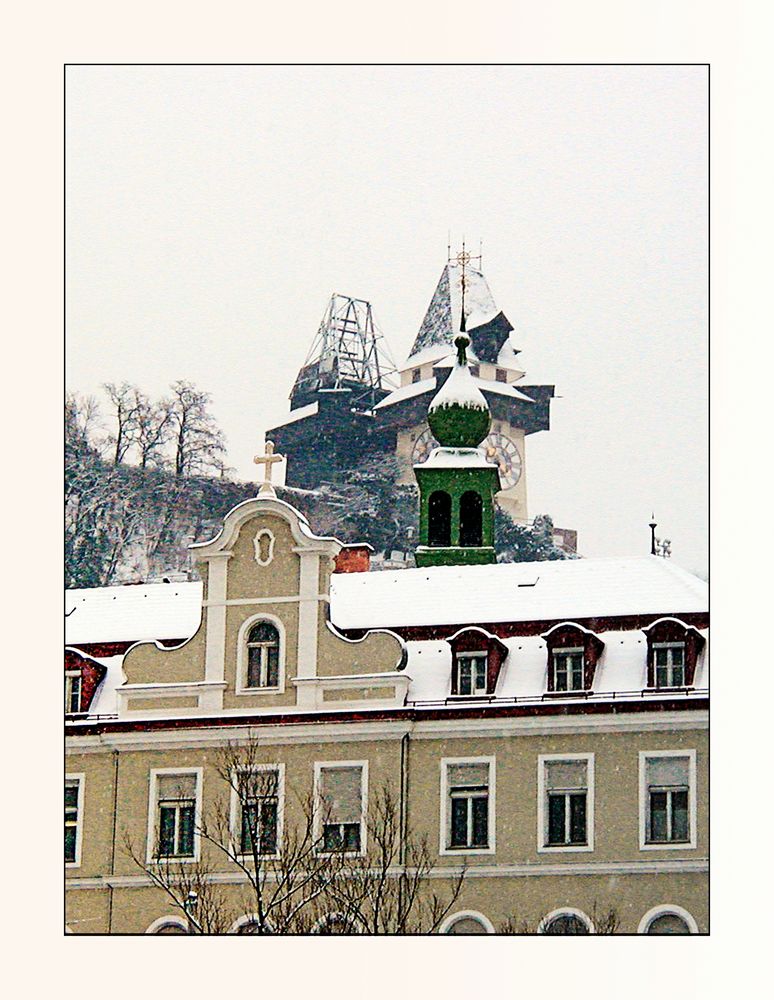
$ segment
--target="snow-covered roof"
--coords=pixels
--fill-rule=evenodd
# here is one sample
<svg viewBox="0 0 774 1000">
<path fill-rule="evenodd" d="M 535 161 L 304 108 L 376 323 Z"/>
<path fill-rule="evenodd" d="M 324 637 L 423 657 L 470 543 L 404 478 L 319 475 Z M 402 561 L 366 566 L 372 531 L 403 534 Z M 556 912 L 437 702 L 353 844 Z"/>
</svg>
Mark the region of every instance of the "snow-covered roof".
<svg viewBox="0 0 774 1000">
<path fill-rule="evenodd" d="M 488 462 L 483 450 L 476 448 L 459 448 L 440 447 L 433 449 L 426 461 L 418 465 L 422 468 L 497 468 L 493 463 Z"/>
<path fill-rule="evenodd" d="M 440 344 L 451 346 L 454 337 L 460 329 L 462 306 L 462 269 L 459 264 L 449 263 L 443 270 L 409 356 L 411 363 L 416 363 L 417 358 L 431 345 Z M 500 313 L 485 278 L 481 272 L 471 267 L 465 267 L 465 310 L 466 328 L 469 333 L 495 319 Z"/>
<path fill-rule="evenodd" d="M 386 407 L 435 389 L 436 383 L 435 377 L 402 386 L 395 390 L 385 397 L 375 405 L 374 410 Z"/>
<path fill-rule="evenodd" d="M 707 584 L 665 559 L 650 556 L 626 559 L 590 559 L 468 566 L 431 567 L 373 573 L 333 575 L 331 586 L 331 621 L 340 628 L 362 628 L 556 620 L 636 614 L 706 612 L 708 607 Z"/>
<path fill-rule="evenodd" d="M 437 385 L 434 377 L 405 385 L 393 391 L 376 404 L 374 409 L 382 409 L 403 401 L 433 390 Z M 510 384 L 490 381 L 475 376 L 471 376 L 475 386 L 484 393 L 489 392 L 530 403 L 534 403 L 533 399 Z"/>
<path fill-rule="evenodd" d="M 316 415 L 318 413 L 319 405 L 317 400 L 307 405 L 291 410 L 290 414 L 284 421 L 282 426 Z"/>
<path fill-rule="evenodd" d="M 487 403 L 469 369 L 467 364 L 457 363 L 452 369 L 449 375 L 429 405 L 429 413 L 441 407 L 457 405 L 466 409 L 488 410 Z"/>
<path fill-rule="evenodd" d="M 176 583 L 68 590 L 66 594 L 65 642 L 68 646 L 98 643 L 190 638 L 196 631 L 201 621 L 202 582 Z"/>
</svg>

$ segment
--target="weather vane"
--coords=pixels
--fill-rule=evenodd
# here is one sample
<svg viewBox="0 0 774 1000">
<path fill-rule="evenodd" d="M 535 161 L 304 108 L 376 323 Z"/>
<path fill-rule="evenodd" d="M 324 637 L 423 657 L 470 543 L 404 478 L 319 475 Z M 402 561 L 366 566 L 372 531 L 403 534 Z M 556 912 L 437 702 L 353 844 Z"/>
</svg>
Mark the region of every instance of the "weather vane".
<svg viewBox="0 0 774 1000">
<path fill-rule="evenodd" d="M 479 269 L 481 268 L 482 254 L 482 245 L 480 240 L 479 255 L 475 256 L 470 254 L 466 249 L 465 238 L 462 239 L 462 248 L 453 258 L 451 252 L 451 240 L 449 236 L 449 241 L 447 245 L 447 264 L 457 264 L 461 269 L 461 311 L 460 332 L 466 332 L 465 302 L 466 282 L 466 277 L 465 268 L 473 262 L 477 262 Z"/>
</svg>

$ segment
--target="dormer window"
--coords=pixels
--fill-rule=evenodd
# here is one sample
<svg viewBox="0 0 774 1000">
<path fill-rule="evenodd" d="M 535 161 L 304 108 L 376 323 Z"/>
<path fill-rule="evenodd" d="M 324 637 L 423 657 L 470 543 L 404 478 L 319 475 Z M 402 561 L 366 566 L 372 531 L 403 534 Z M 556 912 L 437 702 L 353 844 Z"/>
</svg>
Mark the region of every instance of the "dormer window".
<svg viewBox="0 0 774 1000">
<path fill-rule="evenodd" d="M 545 640 L 547 648 L 547 692 L 559 694 L 588 692 L 592 689 L 597 663 L 604 648 L 604 643 L 594 632 L 574 622 L 564 622 L 555 626 L 541 636 Z"/>
<path fill-rule="evenodd" d="M 412 383 L 416 383 L 420 381 L 422 377 L 422 371 L 421 367 L 418 367 L 412 370 Z"/>
<path fill-rule="evenodd" d="M 65 675 L 65 714 L 76 714 L 81 712 L 81 702 L 82 676 L 80 671 L 68 671 Z"/>
<path fill-rule="evenodd" d="M 553 691 L 584 691 L 584 647 L 576 647 L 557 650 L 553 652 Z"/>
<path fill-rule="evenodd" d="M 643 629 L 648 642 L 647 665 L 647 688 L 658 690 L 689 688 L 693 686 L 699 654 L 704 644 L 704 639 L 697 629 L 676 618 L 662 618 Z"/>
<path fill-rule="evenodd" d="M 470 626 L 462 629 L 448 639 L 452 654 L 451 695 L 459 697 L 470 697 L 494 695 L 500 670 L 508 654 L 508 647 L 497 637 L 476 626 Z"/>
<path fill-rule="evenodd" d="M 279 650 L 280 640 L 277 628 L 269 622 L 259 622 L 250 629 L 247 645 L 248 654 L 247 675 L 247 688 L 276 688 L 279 684 Z"/>
<path fill-rule="evenodd" d="M 482 695 L 487 693 L 487 655 L 484 651 L 479 653 L 472 653 L 458 654 L 456 658 L 456 667 L 458 682 L 458 695 Z"/>
<path fill-rule="evenodd" d="M 654 643 L 653 649 L 655 670 L 655 688 L 681 688 L 685 686 L 685 643 L 676 644 Z"/>
</svg>

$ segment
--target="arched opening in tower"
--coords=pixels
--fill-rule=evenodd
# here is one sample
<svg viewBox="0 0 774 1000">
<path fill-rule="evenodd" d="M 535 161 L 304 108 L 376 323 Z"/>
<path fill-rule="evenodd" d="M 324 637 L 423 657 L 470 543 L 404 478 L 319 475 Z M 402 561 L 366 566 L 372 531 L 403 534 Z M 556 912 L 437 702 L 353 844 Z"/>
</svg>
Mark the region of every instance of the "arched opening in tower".
<svg viewBox="0 0 774 1000">
<path fill-rule="evenodd" d="M 482 546 L 482 499 L 478 492 L 470 490 L 462 494 L 460 501 L 460 546 L 478 547 Z"/>
<path fill-rule="evenodd" d="M 428 507 L 428 542 L 430 546 L 449 546 L 451 542 L 451 497 L 446 491 L 435 491 L 429 496 Z"/>
</svg>

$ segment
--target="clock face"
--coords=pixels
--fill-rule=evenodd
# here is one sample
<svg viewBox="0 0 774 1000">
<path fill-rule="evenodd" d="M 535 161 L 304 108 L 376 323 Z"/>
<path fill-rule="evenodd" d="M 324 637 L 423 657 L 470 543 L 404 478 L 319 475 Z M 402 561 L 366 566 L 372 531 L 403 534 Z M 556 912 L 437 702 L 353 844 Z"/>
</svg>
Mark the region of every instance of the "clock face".
<svg viewBox="0 0 774 1000">
<path fill-rule="evenodd" d="M 498 465 L 502 490 L 512 489 L 518 482 L 522 473 L 522 459 L 517 446 L 513 440 L 503 433 L 494 431 L 490 433 L 480 447 L 482 448 L 488 461 Z"/>
<path fill-rule="evenodd" d="M 439 444 L 428 427 L 416 438 L 412 453 L 412 464 L 420 464 L 425 462 L 434 448 L 439 447 Z"/>
<path fill-rule="evenodd" d="M 522 458 L 515 442 L 505 434 L 495 431 L 490 433 L 480 446 L 489 462 L 498 465 L 502 490 L 512 489 L 518 482 L 522 473 Z M 415 440 L 412 455 L 412 464 L 422 464 L 427 460 L 431 451 L 440 445 L 427 427 Z"/>
</svg>

